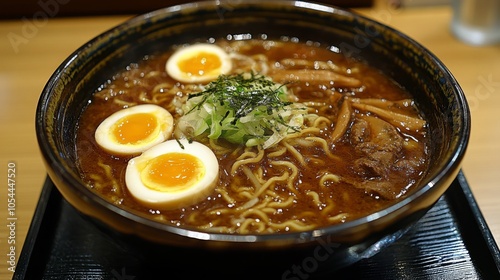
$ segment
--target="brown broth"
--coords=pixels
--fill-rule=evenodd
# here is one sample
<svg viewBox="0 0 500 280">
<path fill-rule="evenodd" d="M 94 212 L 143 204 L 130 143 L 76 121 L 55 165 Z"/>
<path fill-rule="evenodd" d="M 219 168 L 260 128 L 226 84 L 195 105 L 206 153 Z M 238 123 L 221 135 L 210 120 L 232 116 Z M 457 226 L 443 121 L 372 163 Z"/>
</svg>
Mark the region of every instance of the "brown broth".
<svg viewBox="0 0 500 280">
<path fill-rule="evenodd" d="M 305 147 L 298 145 L 297 149 L 308 162 L 307 166 L 302 166 L 294 187 L 297 191 L 294 198 L 295 203 L 290 207 L 280 208 L 267 216 L 274 223 L 281 223 L 289 220 L 298 221 L 318 227 L 354 219 L 367 215 L 396 202 L 419 183 L 422 174 L 426 172 L 428 155 L 426 128 L 414 133 L 409 133 L 396 129 L 406 147 L 409 142 L 412 149 L 404 148 L 394 153 L 396 158 L 387 167 L 387 175 L 372 173 L 370 167 L 359 165 L 358 158 L 368 156 L 360 150 L 371 148 L 360 143 L 353 147 L 353 129 L 361 124 L 352 121 L 344 136 L 338 141 L 330 144 L 330 150 L 338 160 L 325 159 L 325 152 L 317 147 Z M 191 227 L 205 226 L 211 223 L 217 228 L 234 222 L 234 215 L 222 215 L 208 214 L 211 210 L 228 208 L 228 203 L 216 192 L 200 203 L 177 210 L 150 209 L 139 204 L 128 192 L 124 181 L 126 165 L 131 156 L 118 156 L 107 153 L 97 146 L 93 135 L 97 126 L 109 115 L 125 106 L 148 103 L 156 96 L 163 97 L 156 103 L 168 109 L 176 119 L 180 116 L 172 105 L 172 100 L 185 98 L 189 93 L 200 89 L 177 82 L 167 75 L 164 64 L 173 51 L 169 50 L 164 53 L 147 55 L 143 61 L 132 64 L 122 72 L 118 73 L 99 89 L 81 116 L 77 133 L 77 149 L 82 179 L 91 188 L 111 202 L 168 224 Z M 351 86 L 340 83 L 295 81 L 286 85 L 300 103 L 314 104 L 327 103 L 323 106 L 314 106 L 313 112 L 328 119 L 330 123 L 323 126 L 317 136 L 328 140 L 335 126 L 343 98 L 381 99 L 391 101 L 410 100 L 412 95 L 376 69 L 361 62 L 348 59 L 342 55 L 331 51 L 325 46 L 314 44 L 253 40 L 245 43 L 221 40 L 216 43 L 226 48 L 231 48 L 247 56 L 264 55 L 271 66 L 289 59 L 295 61 L 295 65 L 287 65 L 288 69 L 308 69 L 316 66 L 297 66 L 297 62 L 331 61 L 330 66 L 335 65 L 334 71 L 361 81 L 359 86 Z M 239 153 L 219 155 L 220 177 L 217 188 L 225 188 L 228 193 L 232 192 L 235 185 L 248 181 L 240 170 L 234 177 L 228 172 Z M 266 176 L 279 175 L 287 169 L 273 167 L 268 157 L 258 164 L 248 165 L 255 173 L 259 167 Z M 329 183 L 327 187 L 317 186 L 321 172 L 330 172 L 343 177 L 339 183 Z M 421 118 L 415 105 L 407 106 L 392 106 L 390 110 L 413 117 Z M 273 191 L 284 199 L 291 194 L 285 184 L 279 183 L 273 186 Z M 355 109 L 352 119 L 357 120 L 375 114 Z M 288 152 L 278 158 L 300 166 L 300 162 Z M 315 191 L 322 200 L 321 206 L 312 202 L 308 191 Z M 380 191 L 378 183 L 383 186 L 390 182 L 390 192 Z M 333 222 L 327 219 L 338 214 L 348 214 Z M 295 231 L 293 227 L 284 227 L 274 231 Z M 281 70 L 272 68 L 268 73 L 272 77 Z M 317 214 L 328 208 L 329 215 Z M 251 231 L 259 232 L 258 228 L 250 226 Z M 115 103 L 116 99 L 131 103 Z M 241 206 L 243 201 L 230 207 Z M 225 147 L 232 144 L 220 143 Z M 102 166 L 110 167 L 107 172 Z M 230 147 L 235 151 L 239 147 Z M 213 224 L 215 218 L 220 219 Z M 190 217 L 196 211 L 196 216 Z M 241 233 L 236 230 L 229 231 Z"/>
</svg>

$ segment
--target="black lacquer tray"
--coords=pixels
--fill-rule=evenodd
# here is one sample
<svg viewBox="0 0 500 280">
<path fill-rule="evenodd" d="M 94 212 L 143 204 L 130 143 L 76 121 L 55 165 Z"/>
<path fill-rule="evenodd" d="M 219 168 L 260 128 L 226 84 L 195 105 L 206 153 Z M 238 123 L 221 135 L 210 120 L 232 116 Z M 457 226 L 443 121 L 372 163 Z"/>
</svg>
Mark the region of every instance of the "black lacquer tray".
<svg viewBox="0 0 500 280">
<path fill-rule="evenodd" d="M 500 279 L 500 252 L 477 205 L 464 175 L 461 171 L 449 189 L 432 209 L 400 239 L 371 258 L 364 259 L 340 271 L 315 273 L 315 263 L 304 260 L 303 266 L 298 268 L 291 265 L 288 270 L 269 271 L 269 266 L 259 266 L 259 256 L 249 255 L 252 260 L 249 266 L 238 271 L 233 271 L 228 275 L 224 265 L 217 257 L 206 255 L 206 262 L 203 266 L 193 261 L 189 253 L 176 250 L 165 250 L 151 258 L 151 246 L 131 247 L 124 241 L 105 233 L 95 224 L 86 219 L 65 201 L 49 179 L 45 183 L 42 193 L 14 274 L 13 279 L 114 279 L 118 280 L 147 279 L 227 279 L 378 279 Z M 262 262 L 270 262 L 266 258 L 262 255 Z"/>
</svg>

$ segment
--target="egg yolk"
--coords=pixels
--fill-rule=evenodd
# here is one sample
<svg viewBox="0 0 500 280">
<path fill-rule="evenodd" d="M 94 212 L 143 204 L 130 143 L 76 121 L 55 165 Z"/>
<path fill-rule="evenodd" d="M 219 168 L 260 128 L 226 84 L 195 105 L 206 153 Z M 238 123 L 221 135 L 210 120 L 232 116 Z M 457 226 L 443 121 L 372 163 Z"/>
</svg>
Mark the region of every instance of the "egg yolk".
<svg viewBox="0 0 500 280">
<path fill-rule="evenodd" d="M 121 144 L 133 144 L 139 142 L 148 138 L 155 130 L 158 125 L 157 120 L 154 115 L 147 113 L 138 113 L 130 115 L 124 117 L 115 123 L 113 130 L 113 134 L 118 142 Z"/>
<path fill-rule="evenodd" d="M 200 52 L 195 55 L 182 60 L 178 62 L 178 66 L 181 71 L 191 76 L 202 76 L 205 74 L 215 70 L 221 67 L 222 63 L 219 57 L 215 54 L 210 53 L 206 52 Z"/>
<path fill-rule="evenodd" d="M 189 187 L 196 182 L 204 175 L 203 163 L 196 157 L 190 154 L 174 152 L 162 155 L 149 160 L 141 173 L 141 180 L 148 188 L 159 191 L 166 192 L 170 192 L 184 189 Z"/>
</svg>

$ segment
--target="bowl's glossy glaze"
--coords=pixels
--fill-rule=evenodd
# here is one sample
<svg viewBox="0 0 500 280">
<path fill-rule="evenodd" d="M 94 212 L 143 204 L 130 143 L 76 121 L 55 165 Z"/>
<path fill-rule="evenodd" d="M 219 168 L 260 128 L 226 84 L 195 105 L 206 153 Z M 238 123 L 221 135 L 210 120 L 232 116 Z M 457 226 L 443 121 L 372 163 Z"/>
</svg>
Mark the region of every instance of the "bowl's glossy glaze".
<svg viewBox="0 0 500 280">
<path fill-rule="evenodd" d="M 228 3 L 202 2 L 167 8 L 137 17 L 98 36 L 74 52 L 55 72 L 42 92 L 36 114 L 36 129 L 39 143 L 49 175 L 66 200 L 82 213 L 106 228 L 136 240 L 145 240 L 149 243 L 186 248 L 199 248 L 213 252 L 250 249 L 271 251 L 304 250 L 320 258 L 319 250 L 326 252 L 333 267 L 339 267 L 372 255 L 399 237 L 431 207 L 445 191 L 457 174 L 468 143 L 470 128 L 470 116 L 464 95 L 457 82 L 444 65 L 431 53 L 413 40 L 393 29 L 345 10 L 303 2 L 287 1 L 237 1 Z M 130 63 L 141 59 L 144 55 L 164 49 L 172 44 L 195 40 L 230 36 L 245 38 L 263 35 L 273 38 L 283 36 L 319 42 L 334 46 L 347 55 L 362 59 L 384 72 L 413 93 L 416 101 L 430 124 L 432 141 L 430 169 L 421 186 L 395 205 L 366 217 L 338 225 L 300 233 L 260 235 L 237 235 L 208 233 L 173 227 L 140 217 L 109 203 L 88 189 L 80 180 L 76 164 L 75 133 L 77 120 L 95 89 L 107 79 Z"/>
</svg>

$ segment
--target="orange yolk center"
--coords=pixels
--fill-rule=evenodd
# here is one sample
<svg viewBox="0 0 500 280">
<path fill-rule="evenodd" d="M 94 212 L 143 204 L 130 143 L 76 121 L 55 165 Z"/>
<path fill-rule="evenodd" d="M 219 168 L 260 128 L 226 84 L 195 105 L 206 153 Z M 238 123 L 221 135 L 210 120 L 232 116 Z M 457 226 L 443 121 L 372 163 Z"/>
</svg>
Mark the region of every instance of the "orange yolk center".
<svg viewBox="0 0 500 280">
<path fill-rule="evenodd" d="M 137 143 L 148 138 L 155 130 L 158 125 L 157 120 L 153 114 L 145 113 L 138 113 L 123 117 L 116 123 L 113 130 L 113 134 L 119 143 L 124 144 L 132 144 Z"/>
<path fill-rule="evenodd" d="M 195 55 L 182 60 L 178 64 L 179 69 L 183 72 L 191 76 L 202 76 L 221 67 L 222 63 L 219 57 L 212 53 L 204 52 L 200 52 Z"/>
<path fill-rule="evenodd" d="M 164 154 L 150 160 L 147 164 L 142 175 L 142 179 L 147 187 L 160 191 L 174 191 L 190 187 L 195 182 L 203 175 L 203 163 L 196 157 L 189 154 L 172 152 L 172 153 Z"/>
</svg>

